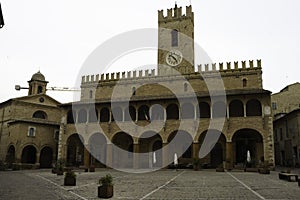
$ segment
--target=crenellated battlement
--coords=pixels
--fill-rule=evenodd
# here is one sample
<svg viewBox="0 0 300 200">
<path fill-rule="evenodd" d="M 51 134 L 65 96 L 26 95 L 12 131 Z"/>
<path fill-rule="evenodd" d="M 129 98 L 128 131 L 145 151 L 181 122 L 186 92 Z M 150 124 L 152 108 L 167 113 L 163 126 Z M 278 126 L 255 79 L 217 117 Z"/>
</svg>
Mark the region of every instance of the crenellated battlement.
<svg viewBox="0 0 300 200">
<path fill-rule="evenodd" d="M 238 71 L 254 69 L 261 69 L 261 60 L 259 59 L 260 60 L 256 60 L 256 66 L 254 60 L 249 60 L 248 63 L 246 61 L 242 61 L 239 63 L 238 61 L 232 62 L 220 63 L 219 62 L 218 67 L 216 63 L 201 65 L 203 64 L 198 65 L 198 70 L 195 71 L 202 72 L 214 71 L 225 72 L 230 72 L 238 70 Z"/>
<path fill-rule="evenodd" d="M 140 78 L 151 77 L 156 75 L 156 70 L 154 69 L 146 69 L 148 70 L 131 71 L 123 72 L 111 73 L 92 75 L 82 76 L 82 80 L 81 83 L 104 82 L 102 81 L 116 81 L 122 79 L 133 79 Z"/>
<path fill-rule="evenodd" d="M 256 62 L 253 61 L 255 60 L 249 60 L 248 62 L 244 61 L 239 62 L 237 61 L 233 62 L 219 63 L 217 66 L 217 63 L 205 64 L 197 65 L 199 66 L 195 69 L 195 73 L 212 72 L 220 71 L 218 72 L 227 74 L 231 73 L 248 71 L 253 70 L 261 69 L 261 60 L 256 60 Z M 82 80 L 81 82 L 82 84 L 89 83 L 95 83 L 109 81 L 117 81 L 123 79 L 139 79 L 149 77 L 154 77 L 159 76 L 156 69 L 146 69 L 148 70 L 130 71 L 125 72 L 109 73 L 93 75 L 82 76 Z"/>
<path fill-rule="evenodd" d="M 167 13 L 166 17 L 163 10 L 159 10 L 158 13 L 158 21 L 161 22 L 162 22 L 174 19 L 178 20 L 180 18 L 190 18 L 194 19 L 194 13 L 192 11 L 192 6 L 186 6 L 186 14 L 182 14 L 182 7 L 177 7 L 177 4 L 175 4 L 175 8 L 173 8 L 167 9 Z"/>
</svg>

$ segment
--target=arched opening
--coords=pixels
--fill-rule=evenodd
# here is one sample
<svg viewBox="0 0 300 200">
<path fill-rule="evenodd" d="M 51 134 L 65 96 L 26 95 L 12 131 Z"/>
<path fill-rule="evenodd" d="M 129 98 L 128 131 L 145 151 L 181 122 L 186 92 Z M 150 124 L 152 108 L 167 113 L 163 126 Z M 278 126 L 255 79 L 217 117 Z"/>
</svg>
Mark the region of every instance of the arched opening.
<svg viewBox="0 0 300 200">
<path fill-rule="evenodd" d="M 158 120 L 164 120 L 164 109 L 161 105 L 157 104 L 155 104 L 151 106 L 151 121 Z"/>
<path fill-rule="evenodd" d="M 222 118 L 226 117 L 226 106 L 225 102 L 221 101 L 217 101 L 219 102 L 215 102 L 213 105 L 213 118 Z"/>
<path fill-rule="evenodd" d="M 112 121 L 122 122 L 123 120 L 123 112 L 121 108 L 119 107 L 113 107 L 112 110 Z"/>
<path fill-rule="evenodd" d="M 74 124 L 74 116 L 76 116 L 76 114 L 75 110 L 73 114 L 73 110 L 69 110 L 67 114 L 67 123 L 70 124 Z"/>
<path fill-rule="evenodd" d="M 31 145 L 26 146 L 24 149 L 23 148 L 21 159 L 21 163 L 31 164 L 35 164 L 36 162 L 36 154 L 37 152 L 35 147 Z"/>
<path fill-rule="evenodd" d="M 89 140 L 89 146 L 88 144 L 90 155 L 91 153 L 91 164 L 96 166 L 99 167 L 105 167 L 106 161 L 106 157 L 107 141 L 105 137 L 102 133 L 96 133 L 92 135 Z"/>
<path fill-rule="evenodd" d="M 89 92 L 89 98 L 92 99 L 93 97 L 93 91 L 91 89 Z"/>
<path fill-rule="evenodd" d="M 139 163 L 141 168 L 146 168 L 161 167 L 162 165 L 162 139 L 159 134 L 149 131 L 151 132 L 147 132 L 143 133 L 139 139 L 139 153 L 143 153 L 139 158 Z"/>
<path fill-rule="evenodd" d="M 200 152 L 205 152 L 204 155 L 207 155 L 202 158 L 201 159 L 201 163 L 206 167 L 210 168 L 215 168 L 223 164 L 223 161 L 225 161 L 226 155 L 226 138 L 224 134 L 218 130 L 211 129 L 206 131 L 205 131 L 201 134 L 199 138 Z M 206 141 L 205 143 L 204 145 L 204 141 Z"/>
<path fill-rule="evenodd" d="M 138 112 L 138 120 L 150 120 L 149 113 L 149 107 L 147 105 L 143 105 L 139 107 Z"/>
<path fill-rule="evenodd" d="M 182 105 L 181 108 L 181 118 L 184 119 L 194 119 L 194 113 L 195 113 L 193 104 L 189 103 L 186 103 Z"/>
<path fill-rule="evenodd" d="M 7 160 L 5 160 L 8 166 L 8 168 L 12 168 L 12 163 L 16 162 L 15 161 L 15 147 L 12 145 L 10 145 L 7 152 L 6 159 Z"/>
<path fill-rule="evenodd" d="M 52 148 L 48 147 L 45 147 L 41 150 L 40 155 L 40 168 L 51 168 L 52 166 L 53 157 L 53 153 Z"/>
<path fill-rule="evenodd" d="M 89 122 L 93 123 L 98 121 L 98 110 L 93 108 L 92 107 L 89 111 Z"/>
<path fill-rule="evenodd" d="M 47 114 L 43 111 L 36 111 L 33 115 L 32 117 L 34 118 L 43 119 L 47 119 Z"/>
<path fill-rule="evenodd" d="M 175 162 L 174 161 L 174 157 L 175 153 L 177 154 L 178 158 L 178 164 L 182 165 L 186 165 L 192 162 L 192 148 L 193 140 L 190 134 L 184 131 L 179 130 L 171 133 L 168 138 L 168 159 L 169 163 Z"/>
<path fill-rule="evenodd" d="M 249 100 L 246 105 L 246 112 L 247 116 L 261 116 L 262 114 L 262 107 L 260 101 L 259 101 L 256 99 L 251 99 L 253 100 Z"/>
<path fill-rule="evenodd" d="M 43 87 L 42 86 L 38 86 L 38 90 L 37 93 L 39 94 L 43 93 Z"/>
<path fill-rule="evenodd" d="M 112 163 L 114 168 L 132 168 L 133 166 L 133 140 L 131 136 L 124 132 L 120 132 L 115 135 L 114 136 L 112 140 L 113 146 L 113 163 Z"/>
<path fill-rule="evenodd" d="M 128 106 L 125 110 L 125 117 L 124 121 L 136 121 L 136 111 L 134 107 L 133 106 L 129 106 L 129 109 Z"/>
<path fill-rule="evenodd" d="M 109 122 L 110 118 L 110 113 L 109 109 L 105 107 L 106 108 L 102 108 L 100 112 L 100 122 Z"/>
<path fill-rule="evenodd" d="M 263 143 L 263 139 L 261 135 L 258 131 L 251 129 L 242 129 L 234 133 L 232 141 L 233 141 L 233 151 L 235 155 L 234 158 L 235 164 L 243 165 L 244 167 L 247 162 L 247 151 L 251 152 L 250 153 L 250 157 L 251 159 L 250 164 L 254 167 L 258 164 L 260 159 L 264 156 Z"/>
<path fill-rule="evenodd" d="M 171 41 L 172 47 L 177 47 L 178 45 L 178 31 L 174 29 L 173 31 L 172 29 L 171 36 Z"/>
<path fill-rule="evenodd" d="M 211 118 L 211 114 L 210 111 L 211 113 L 210 109 L 210 105 L 206 102 L 200 102 L 199 105 L 200 114 L 200 118 Z"/>
<path fill-rule="evenodd" d="M 166 109 L 167 115 L 167 120 L 170 120 L 175 119 L 175 120 L 179 119 L 179 110 L 177 105 L 175 104 L 172 104 L 168 105 Z"/>
<path fill-rule="evenodd" d="M 87 121 L 87 111 L 85 109 L 81 109 L 78 113 L 78 123 L 86 123 Z"/>
<path fill-rule="evenodd" d="M 72 134 L 67 140 L 67 165 L 70 166 L 78 166 L 83 165 L 84 159 L 84 149 L 83 140 L 80 135 L 76 134 Z"/>
<path fill-rule="evenodd" d="M 247 87 L 247 80 L 248 79 L 244 78 L 242 80 L 243 87 Z"/>
<path fill-rule="evenodd" d="M 230 102 L 229 107 L 229 116 L 232 117 L 243 117 L 244 115 L 244 107 L 243 103 L 239 100 L 234 100 Z"/>
</svg>

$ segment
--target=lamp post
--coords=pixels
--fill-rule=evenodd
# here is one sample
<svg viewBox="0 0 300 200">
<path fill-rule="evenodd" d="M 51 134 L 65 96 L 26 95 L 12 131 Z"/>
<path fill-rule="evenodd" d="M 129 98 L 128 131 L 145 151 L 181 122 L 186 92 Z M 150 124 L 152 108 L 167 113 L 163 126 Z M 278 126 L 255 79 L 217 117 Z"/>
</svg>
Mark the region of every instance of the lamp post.
<svg viewBox="0 0 300 200">
<path fill-rule="evenodd" d="M 4 21 L 1 7 L 1 2 L 0 5 L 0 27 L 1 29 L 4 25 Z"/>
</svg>

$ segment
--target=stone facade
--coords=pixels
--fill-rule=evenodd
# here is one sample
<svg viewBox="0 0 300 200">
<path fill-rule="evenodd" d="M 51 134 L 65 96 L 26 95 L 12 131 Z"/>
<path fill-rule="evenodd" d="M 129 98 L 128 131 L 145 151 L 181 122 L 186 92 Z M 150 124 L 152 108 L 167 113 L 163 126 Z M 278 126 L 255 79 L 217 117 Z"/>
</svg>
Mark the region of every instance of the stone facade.
<svg viewBox="0 0 300 200">
<path fill-rule="evenodd" d="M 54 137 L 58 137 L 61 114 L 58 106 L 60 103 L 47 95 L 46 94 L 46 88 L 47 82 L 42 74 L 39 72 L 32 76 L 32 78 L 29 82 L 29 92 L 27 96 L 11 99 L 0 104 L 0 111 L 1 115 L 0 122 L 0 160 L 6 162 L 10 168 L 13 163 L 21 163 L 31 165 L 35 167 L 51 167 L 52 162 L 56 159 L 57 151 L 57 141 Z"/>
<path fill-rule="evenodd" d="M 229 168 L 237 167 L 245 164 L 247 151 L 251 151 L 252 165 L 256 165 L 264 159 L 274 166 L 273 129 L 271 111 L 271 100 L 270 91 L 263 90 L 261 60 L 253 61 L 231 62 L 215 64 L 216 63 L 194 66 L 194 14 L 191 6 L 186 8 L 186 14 L 182 16 L 182 8 L 176 7 L 168 10 L 168 15 L 164 16 L 162 11 L 158 12 L 159 27 L 158 64 L 157 69 L 96 75 L 86 75 L 81 78 L 81 101 L 61 105 L 64 121 L 61 125 L 58 152 L 58 158 L 64 159 L 71 165 L 98 165 L 119 168 L 141 168 L 164 167 L 173 162 L 174 154 L 178 154 L 180 164 L 186 166 L 196 158 L 200 158 L 201 165 L 214 167 L 224 164 Z M 208 135 L 211 141 L 206 140 Z"/>
<path fill-rule="evenodd" d="M 274 133 L 275 155 L 275 160 L 277 165 L 293 167 L 295 166 L 299 166 L 300 151 L 299 136 L 300 131 L 299 127 L 300 121 L 300 109 L 296 109 L 292 111 L 285 115 L 280 117 L 273 122 L 274 128 Z"/>
<path fill-rule="evenodd" d="M 292 84 L 287 86 L 279 92 L 274 94 L 273 93 L 271 97 L 272 105 L 272 112 L 275 119 L 300 107 L 300 83 L 297 82 L 297 83 Z"/>
</svg>

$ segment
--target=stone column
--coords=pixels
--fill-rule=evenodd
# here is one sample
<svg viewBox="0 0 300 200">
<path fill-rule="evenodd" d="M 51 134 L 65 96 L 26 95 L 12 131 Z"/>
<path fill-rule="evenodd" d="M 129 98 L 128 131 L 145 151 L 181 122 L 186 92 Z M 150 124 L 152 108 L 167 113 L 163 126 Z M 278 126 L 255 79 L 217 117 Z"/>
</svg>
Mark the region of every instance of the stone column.
<svg viewBox="0 0 300 200">
<path fill-rule="evenodd" d="M 133 151 L 134 155 L 133 160 L 133 167 L 134 169 L 138 169 L 139 167 L 139 143 L 134 143 L 133 146 Z"/>
<path fill-rule="evenodd" d="M 85 167 L 89 167 L 90 165 L 90 154 L 88 150 L 87 149 L 87 145 L 84 145 L 84 165 Z"/>
<path fill-rule="evenodd" d="M 167 168 L 169 164 L 169 160 L 168 149 L 168 143 L 163 143 L 162 148 L 162 164 L 164 168 Z"/>
<path fill-rule="evenodd" d="M 192 150 L 193 156 L 192 154 L 193 158 L 193 159 L 198 158 L 199 158 L 199 142 L 195 142 L 195 140 L 192 145 L 193 152 Z"/>
<path fill-rule="evenodd" d="M 233 164 L 232 149 L 232 142 L 226 142 L 226 169 L 231 169 L 233 168 Z"/>
<path fill-rule="evenodd" d="M 112 168 L 113 168 L 113 152 L 112 145 L 114 144 L 110 143 L 108 145 L 107 143 L 106 154 L 106 163 L 105 163 L 107 167 Z"/>
</svg>

